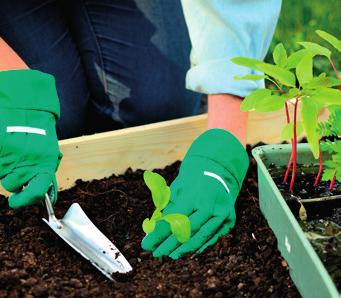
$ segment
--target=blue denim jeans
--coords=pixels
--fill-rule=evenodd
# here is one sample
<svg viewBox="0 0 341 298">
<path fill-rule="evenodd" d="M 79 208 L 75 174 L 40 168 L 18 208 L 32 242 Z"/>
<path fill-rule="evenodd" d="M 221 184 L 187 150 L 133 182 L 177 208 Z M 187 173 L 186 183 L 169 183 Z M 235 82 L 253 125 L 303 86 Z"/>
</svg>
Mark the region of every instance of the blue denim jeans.
<svg viewBox="0 0 341 298">
<path fill-rule="evenodd" d="M 67 138 L 83 134 L 148 123 L 197 114 L 199 112 L 201 95 L 185 89 L 185 76 L 189 66 L 190 42 L 181 6 L 180 0 L 95 0 L 91 1 L 81 0 L 64 1 L 60 0 L 5 0 L 0 2 L 0 34 L 9 45 L 19 54 L 29 67 L 55 75 L 61 106 L 61 117 L 57 124 L 58 138 Z"/>
</svg>

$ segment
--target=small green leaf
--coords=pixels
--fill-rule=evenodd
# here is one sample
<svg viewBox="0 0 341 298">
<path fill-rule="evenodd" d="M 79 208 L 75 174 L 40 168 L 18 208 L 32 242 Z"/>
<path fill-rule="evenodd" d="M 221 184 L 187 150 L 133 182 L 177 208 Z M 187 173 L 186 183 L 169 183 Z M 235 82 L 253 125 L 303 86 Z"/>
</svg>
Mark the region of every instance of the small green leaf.
<svg viewBox="0 0 341 298">
<path fill-rule="evenodd" d="M 334 150 L 337 153 L 341 153 L 341 140 L 337 140 L 333 143 L 335 143 Z M 335 161 L 340 162 L 341 162 L 339 159 L 340 157 L 341 159 L 341 154 L 339 155 L 335 155 L 334 158 L 335 156 Z"/>
<path fill-rule="evenodd" d="M 320 147 L 322 151 L 327 152 L 330 154 L 332 154 L 334 150 L 333 147 L 333 142 L 329 141 L 331 140 L 328 140 L 320 142 Z"/>
<path fill-rule="evenodd" d="M 319 158 L 319 148 L 317 128 L 318 122 L 318 114 L 320 107 L 320 105 L 310 98 L 304 98 L 301 100 L 302 104 L 301 114 L 302 116 L 303 124 L 307 137 L 308 142 L 311 150 L 315 158 Z"/>
<path fill-rule="evenodd" d="M 236 57 L 231 59 L 232 62 L 238 65 L 244 66 L 252 69 L 257 70 L 257 64 L 262 63 L 262 61 L 256 59 L 245 57 Z"/>
<path fill-rule="evenodd" d="M 300 46 L 301 45 L 308 50 L 314 55 L 319 55 L 326 56 L 329 60 L 332 52 L 328 49 L 315 43 L 309 42 L 299 42 Z"/>
<path fill-rule="evenodd" d="M 280 96 L 269 95 L 267 96 L 262 98 L 258 101 L 256 103 L 254 107 L 257 112 L 273 112 L 284 108 L 284 106 L 286 99 Z"/>
<path fill-rule="evenodd" d="M 162 220 L 164 220 L 170 224 L 171 231 L 177 240 L 181 243 L 187 242 L 190 238 L 191 232 L 191 226 L 190 221 L 188 217 L 182 214 L 170 214 L 163 216 Z"/>
<path fill-rule="evenodd" d="M 322 180 L 325 181 L 331 181 L 333 179 L 335 172 L 335 171 L 336 170 L 332 169 L 327 168 L 329 169 L 324 169 L 323 171 Z"/>
<path fill-rule="evenodd" d="M 302 59 L 303 57 L 307 55 L 307 53 L 311 53 L 309 51 L 305 49 L 302 49 L 295 52 L 288 57 L 286 67 L 288 69 L 296 68 L 298 64 Z"/>
<path fill-rule="evenodd" d="M 146 234 L 148 234 L 154 231 L 155 226 L 156 222 L 156 221 L 152 219 L 150 221 L 147 217 L 143 222 L 142 226 L 143 230 Z"/>
<path fill-rule="evenodd" d="M 322 88 L 317 89 L 315 93 L 311 96 L 311 98 L 324 105 L 336 105 L 340 106 L 341 104 L 341 91 L 336 89 L 322 87 Z"/>
<path fill-rule="evenodd" d="M 156 208 L 160 210 L 164 209 L 168 203 L 170 198 L 170 189 L 167 185 L 165 179 L 160 175 L 156 173 L 149 171 L 145 171 L 143 176 L 146 184 L 151 192 L 153 201 Z"/>
<path fill-rule="evenodd" d="M 340 80 L 333 78 L 323 76 L 323 74 L 322 74 L 319 76 L 314 78 L 301 86 L 305 89 L 316 89 L 322 87 L 333 87 L 341 85 L 341 80 Z"/>
<path fill-rule="evenodd" d="M 334 36 L 324 31 L 320 30 L 316 30 L 316 32 L 318 35 L 329 43 L 336 49 L 340 52 L 341 52 L 341 40 L 340 40 Z"/>
<path fill-rule="evenodd" d="M 290 140 L 293 138 L 294 134 L 293 129 L 294 123 L 292 122 L 290 122 L 283 127 L 281 135 L 282 140 Z M 301 121 L 297 121 L 296 124 L 296 130 L 297 136 L 301 134 L 303 131 L 303 126 Z"/>
<path fill-rule="evenodd" d="M 281 67 L 285 67 L 287 62 L 287 53 L 285 48 L 282 43 L 279 43 L 275 48 L 273 52 L 273 57 L 275 64 Z"/>
<path fill-rule="evenodd" d="M 151 220 L 155 220 L 156 221 L 160 219 L 161 219 L 162 215 L 162 211 L 161 213 L 160 209 L 157 208 L 156 211 L 155 209 L 152 215 Z"/>
<path fill-rule="evenodd" d="M 257 64 L 257 69 L 272 77 L 279 81 L 282 84 L 288 86 L 295 87 L 296 80 L 294 74 L 287 70 L 278 66 L 266 63 L 259 63 L 261 64 Z"/>
<path fill-rule="evenodd" d="M 255 106 L 257 102 L 263 98 L 268 96 L 271 95 L 271 91 L 267 89 L 263 88 L 253 91 L 252 93 L 245 97 L 245 98 L 242 102 L 240 107 L 241 111 L 249 111 L 255 109 Z"/>
<path fill-rule="evenodd" d="M 297 88 L 292 88 L 288 91 L 289 99 L 291 99 L 295 97 L 299 94 L 300 90 Z"/>
<path fill-rule="evenodd" d="M 313 58 L 311 54 L 307 54 L 306 56 L 302 58 L 302 59 L 298 64 L 296 70 L 296 75 L 299 82 L 301 86 L 306 83 L 312 80 L 313 78 Z"/>
<path fill-rule="evenodd" d="M 242 77 L 234 76 L 234 80 L 259 80 L 267 78 L 267 76 L 255 74 L 249 74 L 251 75 L 246 75 Z"/>
</svg>

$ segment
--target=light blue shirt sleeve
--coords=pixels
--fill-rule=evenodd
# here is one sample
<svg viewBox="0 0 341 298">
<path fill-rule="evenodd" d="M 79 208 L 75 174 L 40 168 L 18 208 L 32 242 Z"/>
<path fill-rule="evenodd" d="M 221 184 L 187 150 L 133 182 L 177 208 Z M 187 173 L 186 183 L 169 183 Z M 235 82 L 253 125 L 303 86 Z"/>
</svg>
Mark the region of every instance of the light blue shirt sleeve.
<svg viewBox="0 0 341 298">
<path fill-rule="evenodd" d="M 186 77 L 186 87 L 191 90 L 207 94 L 226 93 L 244 97 L 254 90 L 264 86 L 264 81 L 238 81 L 233 79 L 234 76 L 242 76 L 256 72 L 250 69 L 233 64 L 230 59 L 237 56 L 244 56 L 263 60 L 268 50 L 277 22 L 281 6 L 281 0 L 181 0 L 184 13 L 192 45 L 191 59 L 191 65 Z"/>
</svg>

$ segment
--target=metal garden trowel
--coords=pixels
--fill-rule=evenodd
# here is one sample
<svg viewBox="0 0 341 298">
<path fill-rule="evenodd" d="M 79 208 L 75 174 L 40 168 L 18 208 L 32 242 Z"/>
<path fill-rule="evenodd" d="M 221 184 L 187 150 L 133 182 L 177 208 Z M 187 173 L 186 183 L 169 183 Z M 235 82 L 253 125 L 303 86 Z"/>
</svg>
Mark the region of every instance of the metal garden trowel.
<svg viewBox="0 0 341 298">
<path fill-rule="evenodd" d="M 50 198 L 51 190 L 45 196 L 45 202 L 48 213 L 48 220 L 43 219 L 59 236 L 86 259 L 90 261 L 94 266 L 110 279 L 113 280 L 112 275 L 114 273 L 126 273 L 132 270 L 132 267 L 122 254 L 110 240 L 103 234 L 99 230 L 89 219 L 78 203 L 73 203 L 66 213 L 64 217 L 60 220 L 56 218 L 54 212 Z"/>
</svg>

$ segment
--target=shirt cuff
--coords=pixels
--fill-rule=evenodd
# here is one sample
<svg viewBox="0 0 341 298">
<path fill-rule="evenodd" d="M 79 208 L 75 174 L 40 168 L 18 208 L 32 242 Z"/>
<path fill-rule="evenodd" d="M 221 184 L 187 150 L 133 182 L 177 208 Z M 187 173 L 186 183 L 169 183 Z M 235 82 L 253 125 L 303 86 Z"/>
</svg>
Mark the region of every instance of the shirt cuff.
<svg viewBox="0 0 341 298">
<path fill-rule="evenodd" d="M 264 80 L 255 81 L 245 80 L 235 80 L 233 76 L 237 76 L 241 77 L 250 74 L 258 74 L 260 73 L 233 63 L 227 59 L 219 59 L 217 60 L 213 60 L 193 67 L 187 72 L 186 81 L 186 88 L 193 91 L 206 94 L 216 94 L 225 93 L 235 95 L 241 97 L 245 97 L 253 91 L 260 88 L 264 88 Z"/>
</svg>

